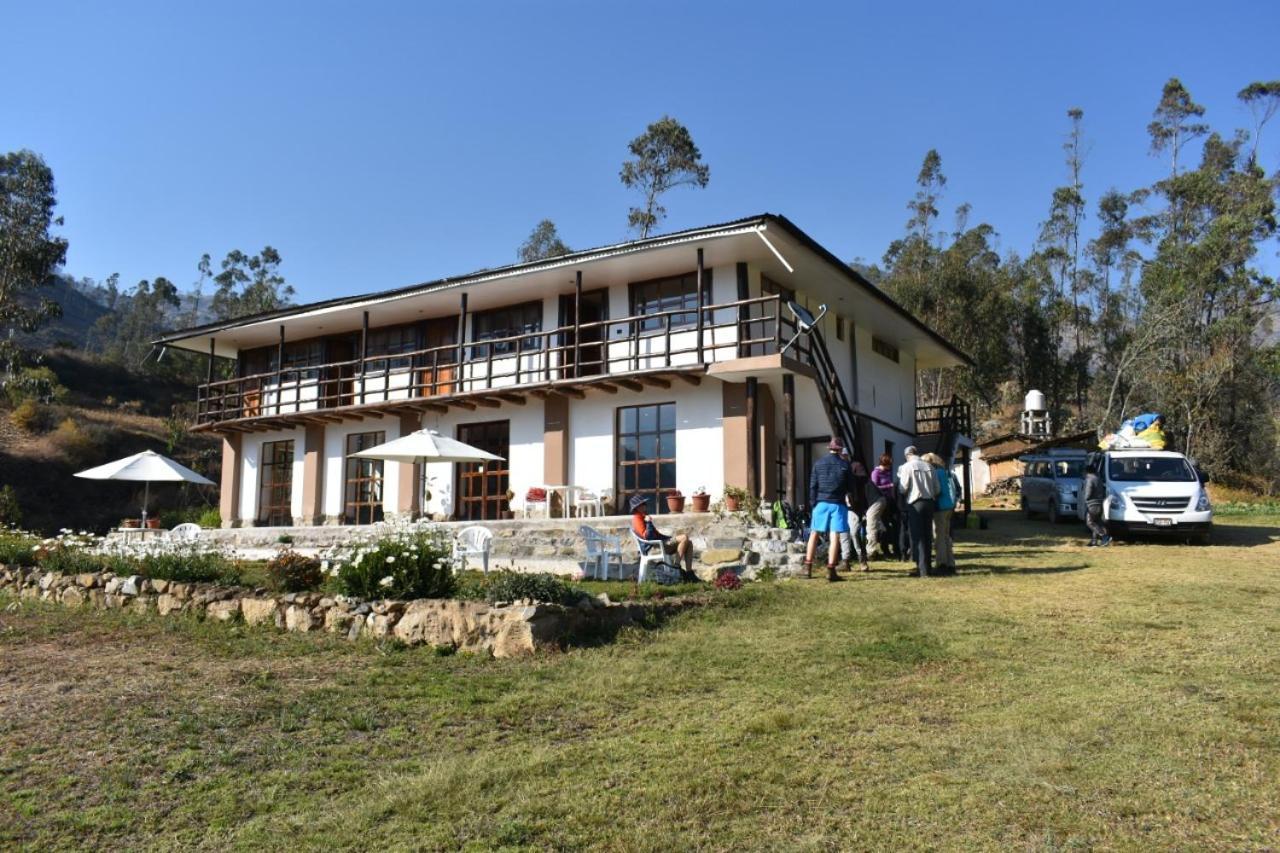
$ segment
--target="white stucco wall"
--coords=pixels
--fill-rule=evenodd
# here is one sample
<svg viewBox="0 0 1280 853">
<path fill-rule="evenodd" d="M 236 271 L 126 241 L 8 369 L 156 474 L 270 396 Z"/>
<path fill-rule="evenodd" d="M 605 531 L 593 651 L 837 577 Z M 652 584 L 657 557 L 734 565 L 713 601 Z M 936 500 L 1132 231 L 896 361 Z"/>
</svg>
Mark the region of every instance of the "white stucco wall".
<svg viewBox="0 0 1280 853">
<path fill-rule="evenodd" d="M 393 417 L 368 418 L 364 421 L 327 425 L 325 432 L 325 444 L 324 457 L 321 468 L 323 476 L 322 513 L 325 517 L 341 516 L 344 511 L 346 444 L 347 436 L 354 433 L 383 431 L 387 442 L 400 436 L 399 418 Z M 395 463 L 384 463 L 383 474 L 383 512 L 388 515 L 396 511 L 398 506 L 399 484 L 399 465 Z"/>
<path fill-rule="evenodd" d="M 458 438 L 457 427 L 464 424 L 507 420 L 509 424 L 510 451 L 508 455 L 510 487 L 517 497 L 514 503 L 519 504 L 528 488 L 544 482 L 544 407 L 542 401 L 531 396 L 525 406 L 505 404 L 498 409 L 454 410 L 442 415 L 426 414 L 422 425 L 452 438 Z M 427 514 L 442 513 L 449 516 L 454 510 L 454 465 L 445 463 L 424 465 L 424 474 L 431 497 L 426 506 Z"/>
</svg>

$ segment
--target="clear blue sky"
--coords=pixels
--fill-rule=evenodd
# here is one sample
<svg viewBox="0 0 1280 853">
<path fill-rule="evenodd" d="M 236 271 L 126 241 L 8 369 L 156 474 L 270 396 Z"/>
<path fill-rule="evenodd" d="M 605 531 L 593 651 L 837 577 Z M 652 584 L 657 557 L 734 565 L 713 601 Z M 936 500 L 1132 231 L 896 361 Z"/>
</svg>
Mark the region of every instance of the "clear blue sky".
<svg viewBox="0 0 1280 853">
<path fill-rule="evenodd" d="M 1061 147 L 1068 107 L 1083 107 L 1090 150 L 1084 178 L 1091 204 L 1104 189 L 1147 184 L 1166 168 L 1149 154 L 1145 127 L 1166 78 L 1179 75 L 1219 129 L 1248 124 L 1234 93 L 1253 80 L 1279 78 L 1280 3 L 833 3 L 269 3 L 4 3 L 0 151 L 27 147 L 42 154 L 55 171 L 72 275 L 102 278 L 118 270 L 125 285 L 161 274 L 188 287 L 200 254 L 275 245 L 301 301 L 390 287 L 507 263 L 537 220 L 552 217 L 570 246 L 581 248 L 622 240 L 632 195 L 617 181 L 627 142 L 664 113 L 687 124 L 713 171 L 709 189 L 670 193 L 665 231 L 766 211 L 785 214 L 842 257 L 875 260 L 902 230 L 920 159 L 929 147 L 939 148 L 949 181 L 944 223 L 962 200 L 1001 232 L 1001 249 L 1027 251 L 1045 214 L 1051 190 L 1065 179 Z M 1280 120 L 1265 147 L 1264 165 L 1280 167 Z"/>
</svg>

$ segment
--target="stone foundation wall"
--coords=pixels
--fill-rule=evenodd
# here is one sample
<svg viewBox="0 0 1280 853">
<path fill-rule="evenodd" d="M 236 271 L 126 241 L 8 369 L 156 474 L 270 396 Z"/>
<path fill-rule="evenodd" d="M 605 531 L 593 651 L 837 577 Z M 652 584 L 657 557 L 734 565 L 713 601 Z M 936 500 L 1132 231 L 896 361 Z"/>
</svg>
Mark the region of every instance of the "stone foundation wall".
<svg viewBox="0 0 1280 853">
<path fill-rule="evenodd" d="M 326 631 L 354 640 L 362 636 L 378 639 L 393 638 L 410 645 L 448 646 L 463 651 L 508 658 L 562 646 L 574 636 L 613 636 L 620 628 L 658 618 L 699 602 L 691 597 L 651 603 L 612 602 L 605 596 L 583 600 L 573 607 L 529 601 L 496 604 L 446 599 L 360 601 L 311 593 L 274 595 L 260 589 L 115 576 L 109 573 L 64 575 L 35 568 L 0 566 L 0 590 L 24 599 L 34 599 L 102 609 L 126 609 L 137 613 L 188 614 L 207 620 L 239 622 L 295 632 Z"/>
<path fill-rule="evenodd" d="M 780 578 L 802 573 L 803 545 L 788 542 L 789 531 L 746 524 L 739 515 L 720 518 L 707 512 L 661 516 L 657 526 L 667 533 L 682 532 L 690 536 L 694 548 L 695 570 L 704 580 L 712 581 L 718 571 L 734 567 L 746 580 L 752 578 L 762 567 L 770 567 Z M 586 546 L 578 531 L 585 523 L 604 534 L 620 536 L 624 560 L 633 571 L 636 564 L 636 550 L 629 532 L 629 516 L 614 516 L 606 518 L 506 520 L 483 523 L 492 533 L 490 568 L 570 574 L 580 569 Z M 282 535 L 292 539 L 292 547 L 308 553 L 346 541 L 361 529 L 349 527 L 297 527 L 293 528 L 246 528 L 205 532 L 208 538 L 257 557 L 267 557 L 281 546 L 277 541 Z M 440 526 L 456 531 L 472 523 L 446 522 Z"/>
</svg>

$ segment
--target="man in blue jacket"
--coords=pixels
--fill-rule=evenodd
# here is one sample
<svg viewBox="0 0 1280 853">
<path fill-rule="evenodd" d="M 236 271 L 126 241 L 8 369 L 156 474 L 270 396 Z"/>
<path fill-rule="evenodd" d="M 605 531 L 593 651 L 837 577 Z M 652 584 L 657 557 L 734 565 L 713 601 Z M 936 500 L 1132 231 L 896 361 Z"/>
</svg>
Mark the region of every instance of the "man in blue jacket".
<svg viewBox="0 0 1280 853">
<path fill-rule="evenodd" d="M 840 457 L 845 448 L 841 438 L 833 437 L 828 446 L 828 454 L 814 462 L 810 476 L 809 496 L 811 511 L 811 531 L 806 553 L 805 569 L 810 576 L 820 533 L 828 534 L 828 581 L 833 582 L 844 580 L 836 573 L 840 551 L 840 533 L 849 533 L 848 510 L 848 497 L 854 486 L 850 465 Z"/>
</svg>

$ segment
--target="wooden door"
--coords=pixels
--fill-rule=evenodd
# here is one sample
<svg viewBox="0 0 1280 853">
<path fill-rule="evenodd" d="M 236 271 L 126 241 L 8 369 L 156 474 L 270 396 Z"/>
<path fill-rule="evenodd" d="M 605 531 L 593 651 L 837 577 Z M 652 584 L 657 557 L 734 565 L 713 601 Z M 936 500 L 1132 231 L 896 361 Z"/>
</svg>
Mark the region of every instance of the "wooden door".
<svg viewBox="0 0 1280 853">
<path fill-rule="evenodd" d="M 477 448 L 503 457 L 501 461 L 456 465 L 457 471 L 455 518 L 459 520 L 493 520 L 503 518 L 509 509 L 506 493 L 509 487 L 509 420 L 460 425 L 457 431 L 458 440 Z"/>
<path fill-rule="evenodd" d="M 425 322 L 423 348 L 427 350 L 421 358 L 422 366 L 418 373 L 418 396 L 441 396 L 455 393 L 457 389 L 456 377 L 457 365 L 457 356 L 456 352 L 458 317 L 434 318 Z"/>
<path fill-rule="evenodd" d="M 349 405 L 354 402 L 354 378 L 357 371 L 354 362 L 356 358 L 356 342 L 351 336 L 328 338 L 325 343 L 326 351 L 326 361 L 332 365 L 324 369 L 325 380 L 322 387 L 321 407 L 332 407 Z"/>
<path fill-rule="evenodd" d="M 564 366 L 562 378 L 600 375 L 605 373 L 605 355 L 606 325 L 595 325 L 576 331 L 570 327 L 562 336 L 563 351 L 559 362 Z M 581 324 L 597 323 L 608 319 L 607 299 L 608 295 L 607 287 L 582 293 L 581 301 Z M 565 295 L 560 298 L 560 326 L 573 327 L 579 325 L 575 320 L 575 295 Z M 575 337 L 580 343 L 574 347 Z"/>
</svg>

